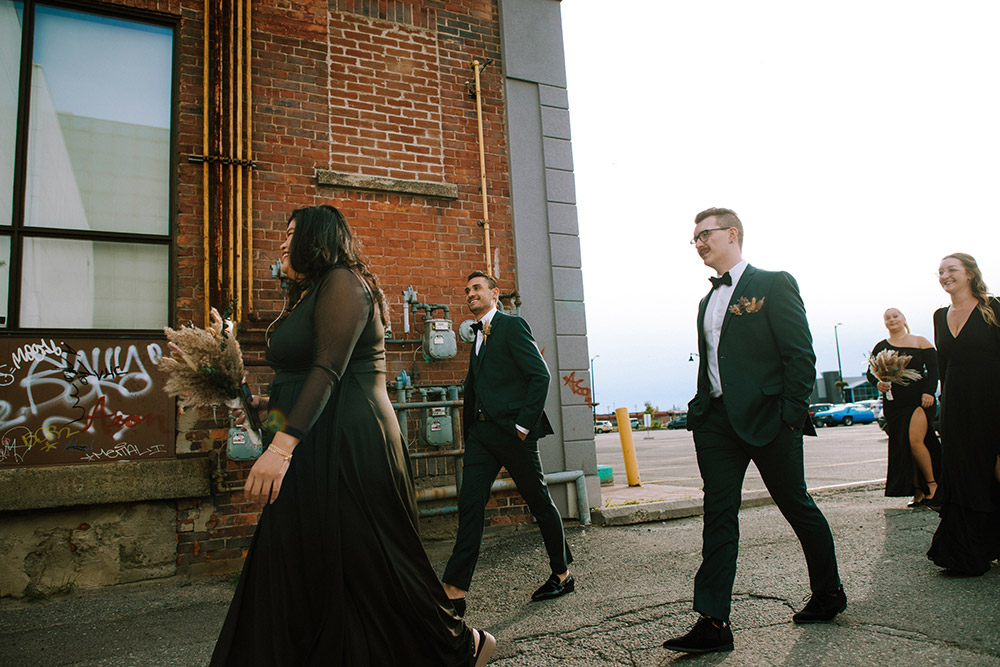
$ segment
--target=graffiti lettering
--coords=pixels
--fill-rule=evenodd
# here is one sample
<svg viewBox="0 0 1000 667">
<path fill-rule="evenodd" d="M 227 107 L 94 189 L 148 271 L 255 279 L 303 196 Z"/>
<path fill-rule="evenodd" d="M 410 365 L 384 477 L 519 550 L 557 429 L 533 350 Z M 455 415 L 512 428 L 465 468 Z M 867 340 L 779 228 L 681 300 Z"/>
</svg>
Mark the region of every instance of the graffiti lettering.
<svg viewBox="0 0 1000 667">
<path fill-rule="evenodd" d="M 135 398 L 147 394 L 153 386 L 153 379 L 134 344 L 125 349 L 120 346 L 105 349 L 93 348 L 90 357 L 67 346 L 71 353 L 51 344 L 60 355 L 42 353 L 35 356 L 19 386 L 25 388 L 28 405 L 15 411 L 9 402 L 0 400 L 0 430 L 26 423 L 30 416 L 45 414 L 45 425 L 54 424 L 77 423 L 86 418 L 87 412 L 83 404 L 92 402 L 103 396 L 119 396 L 125 398 Z M 162 357 L 162 349 L 158 343 L 147 345 L 146 351 L 148 362 L 156 365 Z M 28 347 L 33 355 L 36 347 L 24 346 L 14 355 L 24 358 Z"/>
<path fill-rule="evenodd" d="M 577 379 L 575 376 L 575 370 L 571 374 L 562 378 L 565 385 L 569 387 L 573 394 L 581 396 L 585 399 L 586 404 L 591 405 L 591 388 L 583 386 L 584 378 Z"/>
<path fill-rule="evenodd" d="M 153 369 L 163 357 L 162 343 L 146 341 L 114 341 L 82 344 L 75 340 L 33 339 L 30 343 L 0 347 L 13 362 L 0 363 L 0 388 L 11 387 L 0 392 L 0 465 L 36 464 L 48 461 L 67 463 L 80 456 L 79 461 L 161 456 L 171 451 L 168 445 L 149 446 L 151 442 L 171 437 L 172 406 L 166 401 L 157 401 L 153 395 L 160 382 Z M 122 446 L 125 440 L 138 452 Z"/>
<path fill-rule="evenodd" d="M 167 432 L 165 423 L 162 415 L 149 414 L 145 415 L 128 415 L 120 412 L 112 413 L 106 409 L 106 396 L 101 396 L 86 416 L 81 429 L 88 432 L 94 432 L 94 425 L 96 421 L 100 420 L 103 432 L 109 434 L 114 433 L 146 423 L 151 426 L 158 421 L 162 434 Z"/>
<path fill-rule="evenodd" d="M 0 462 L 7 462 L 12 461 L 16 463 L 22 463 L 28 450 L 22 443 L 22 430 L 26 435 L 31 433 L 24 427 L 15 427 L 5 432 L 0 439 Z"/>
<path fill-rule="evenodd" d="M 103 448 L 99 451 L 94 451 L 91 453 L 85 453 L 80 459 L 85 461 L 112 460 L 128 460 L 133 457 L 143 457 L 162 453 L 166 451 L 164 445 L 160 444 L 155 444 L 143 449 L 136 445 L 126 442 L 120 442 L 112 449 Z"/>
<path fill-rule="evenodd" d="M 50 451 L 56 448 L 57 444 L 62 440 L 79 432 L 67 427 L 51 426 L 43 426 L 32 432 L 28 430 L 20 437 L 26 451 L 34 447 L 39 446 L 42 451 Z"/>
<path fill-rule="evenodd" d="M 41 338 L 40 343 L 28 343 L 12 353 L 12 361 L 14 366 L 14 370 L 20 370 L 22 363 L 33 362 L 43 358 L 49 355 L 60 357 L 64 356 L 62 348 L 55 344 L 51 339 L 47 342 Z"/>
</svg>

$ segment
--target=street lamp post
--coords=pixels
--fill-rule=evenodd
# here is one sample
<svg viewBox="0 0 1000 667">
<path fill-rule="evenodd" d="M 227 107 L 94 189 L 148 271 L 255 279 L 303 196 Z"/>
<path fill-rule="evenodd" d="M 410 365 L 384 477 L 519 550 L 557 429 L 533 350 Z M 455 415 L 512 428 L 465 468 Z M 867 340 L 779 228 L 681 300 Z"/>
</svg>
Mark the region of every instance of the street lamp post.
<svg viewBox="0 0 1000 667">
<path fill-rule="evenodd" d="M 596 407 L 598 404 L 596 398 L 596 385 L 594 379 L 594 360 L 600 357 L 599 353 L 590 359 L 590 373 L 591 395 L 591 401 L 593 416 L 596 422 Z"/>
<path fill-rule="evenodd" d="M 835 341 L 837 353 L 838 369 L 838 375 L 839 389 L 841 393 L 841 399 L 844 399 L 844 383 L 842 371 L 841 357 L 839 343 L 838 327 L 843 325 L 843 323 L 837 323 L 834 328 L 835 330 Z"/>
</svg>

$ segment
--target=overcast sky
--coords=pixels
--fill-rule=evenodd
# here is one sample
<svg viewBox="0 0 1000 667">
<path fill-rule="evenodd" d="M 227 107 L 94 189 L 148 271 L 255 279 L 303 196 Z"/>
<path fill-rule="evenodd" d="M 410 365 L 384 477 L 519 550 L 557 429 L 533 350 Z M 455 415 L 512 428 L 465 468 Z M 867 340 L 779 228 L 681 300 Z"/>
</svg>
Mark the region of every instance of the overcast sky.
<svg viewBox="0 0 1000 667">
<path fill-rule="evenodd" d="M 1000 181 L 1000 39 L 1000 2 L 848 1 L 838 3 L 640 0 L 619 5 L 598 0 L 566 0 L 562 7 L 589 339 L 598 411 L 651 401 L 662 409 L 685 405 L 694 393 L 697 365 L 687 360 L 697 348 L 696 309 L 712 274 L 689 245 L 695 213 L 713 205 L 735 209 L 745 226 L 744 258 L 759 268 L 789 270 L 799 281 L 814 339 L 818 372 L 837 369 L 834 326 L 839 323 L 840 354 L 845 377 L 860 375 L 872 346 L 886 335 L 881 315 L 888 306 L 901 308 L 914 332 L 932 339 L 932 311 L 948 302 L 935 277 L 942 255 L 961 250 L 975 255 L 993 292 L 1000 290 L 1000 228 L 995 197 Z"/>
</svg>

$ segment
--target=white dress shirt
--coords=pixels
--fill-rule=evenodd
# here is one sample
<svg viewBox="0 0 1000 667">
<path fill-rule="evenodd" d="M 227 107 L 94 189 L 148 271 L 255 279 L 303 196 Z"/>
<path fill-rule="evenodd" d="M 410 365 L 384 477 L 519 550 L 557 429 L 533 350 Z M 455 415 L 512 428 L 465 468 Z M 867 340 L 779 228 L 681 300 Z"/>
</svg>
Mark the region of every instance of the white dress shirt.
<svg viewBox="0 0 1000 667">
<path fill-rule="evenodd" d="M 720 375 L 718 359 L 718 350 L 722 326 L 733 292 L 747 266 L 746 260 L 742 260 L 728 271 L 732 280 L 732 285 L 723 285 L 713 290 L 707 305 L 703 325 L 703 329 L 706 343 L 707 369 L 711 396 L 716 399 L 722 395 L 722 385 Z"/>
<path fill-rule="evenodd" d="M 496 307 L 493 307 L 481 318 L 477 321 L 482 322 L 484 328 L 490 324 L 497 311 Z M 475 352 L 478 357 L 482 346 L 485 340 L 484 331 L 480 330 L 476 332 L 475 347 Z"/>
</svg>

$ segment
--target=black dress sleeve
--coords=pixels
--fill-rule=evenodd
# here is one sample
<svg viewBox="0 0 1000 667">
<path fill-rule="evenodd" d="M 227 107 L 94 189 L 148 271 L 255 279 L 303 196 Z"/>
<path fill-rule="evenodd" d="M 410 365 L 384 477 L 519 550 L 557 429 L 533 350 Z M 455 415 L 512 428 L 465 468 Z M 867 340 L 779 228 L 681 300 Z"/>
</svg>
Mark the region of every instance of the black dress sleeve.
<svg viewBox="0 0 1000 667">
<path fill-rule="evenodd" d="M 315 306 L 313 316 L 313 334 L 315 338 L 315 355 L 303 387 L 292 408 L 284 431 L 301 440 L 313 425 L 325 407 L 336 384 L 345 372 L 355 346 L 373 311 L 371 295 L 359 277 L 349 269 L 339 267 L 330 271 L 316 286 Z"/>
<path fill-rule="evenodd" d="M 871 357 L 873 357 L 883 350 L 888 349 L 888 343 L 886 340 L 882 340 L 874 347 L 871 353 Z M 873 385 L 877 386 L 879 380 L 871 373 L 870 366 L 865 374 L 869 382 Z"/>
<path fill-rule="evenodd" d="M 923 393 L 934 396 L 936 392 L 939 380 L 938 358 L 937 351 L 933 348 L 926 348 L 921 351 L 926 372 L 922 385 Z"/>
</svg>

